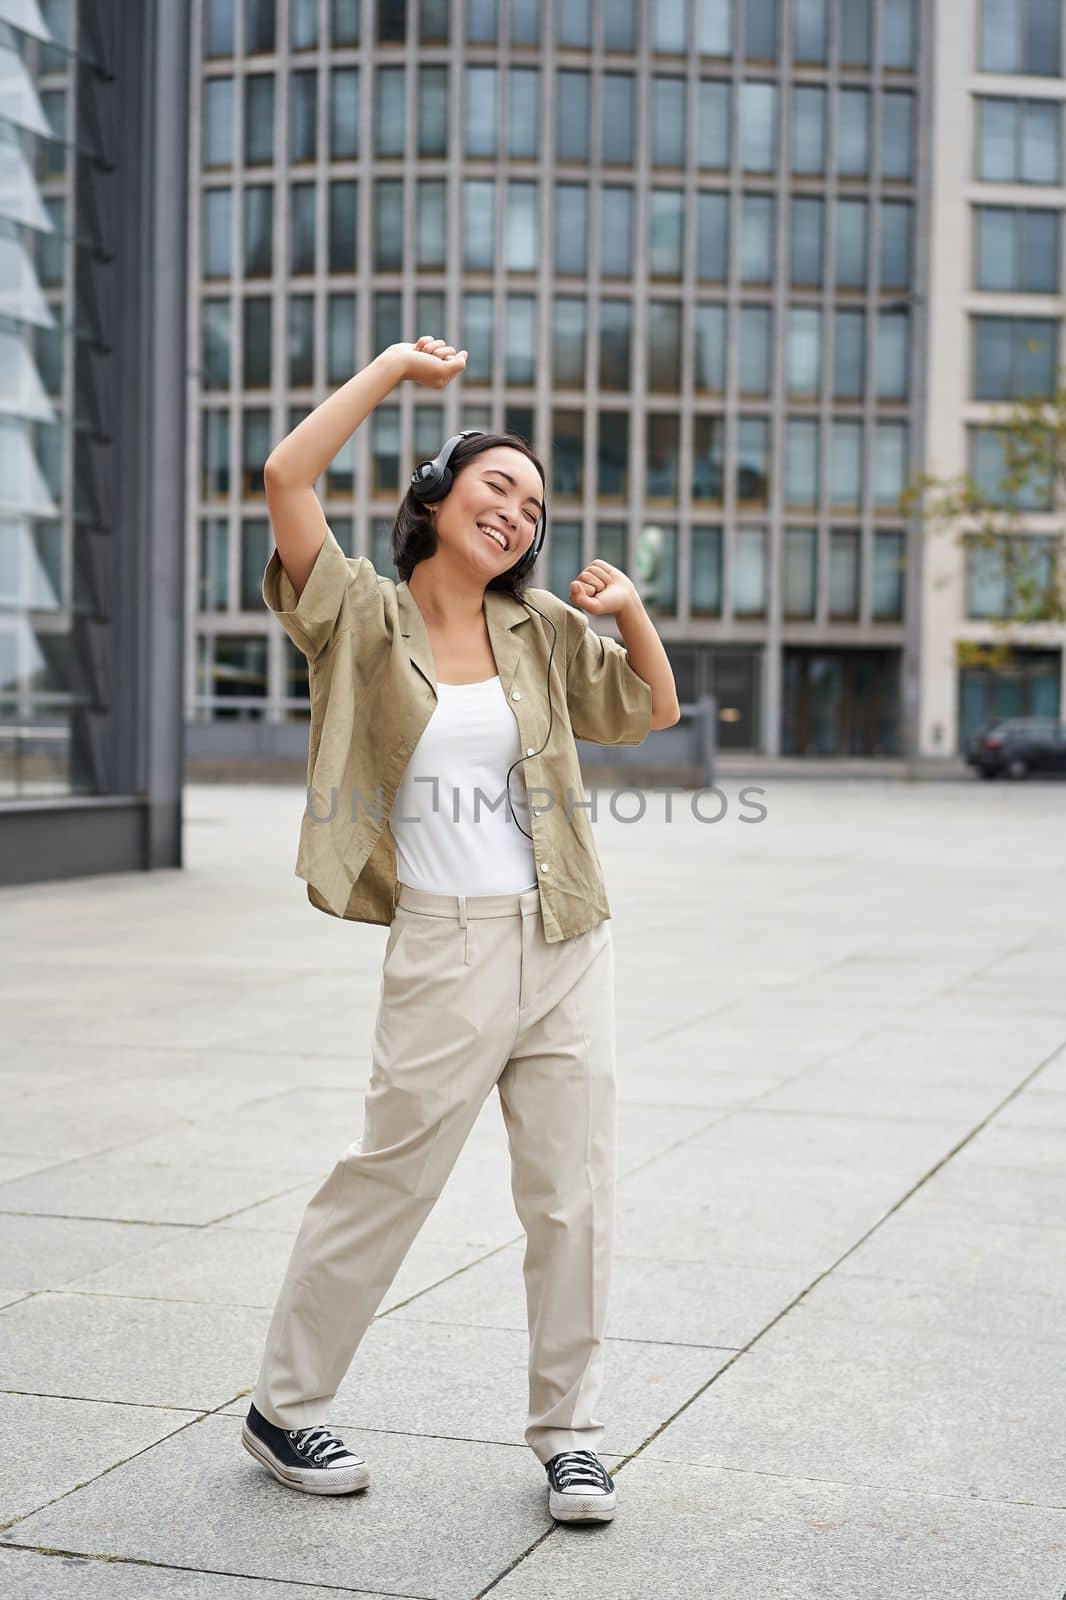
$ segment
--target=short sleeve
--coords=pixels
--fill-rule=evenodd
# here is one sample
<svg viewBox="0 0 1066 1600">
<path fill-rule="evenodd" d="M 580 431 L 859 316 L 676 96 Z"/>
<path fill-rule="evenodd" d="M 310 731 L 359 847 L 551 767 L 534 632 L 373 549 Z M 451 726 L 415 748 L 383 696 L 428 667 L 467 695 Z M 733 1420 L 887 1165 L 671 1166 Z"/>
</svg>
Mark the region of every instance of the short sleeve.
<svg viewBox="0 0 1066 1600">
<path fill-rule="evenodd" d="M 650 730 L 652 713 L 652 690 L 630 665 L 625 648 L 611 637 L 599 634 L 589 626 L 587 618 L 575 608 L 568 608 L 572 615 L 571 626 L 578 630 L 578 641 L 569 658 L 566 677 L 566 695 L 573 733 L 576 738 L 603 744 L 641 744 Z"/>
<path fill-rule="evenodd" d="M 276 548 L 272 552 L 262 579 L 262 598 L 295 644 L 310 661 L 314 661 L 327 647 L 338 633 L 351 625 L 352 613 L 360 593 L 371 581 L 376 589 L 376 573 L 367 558 L 348 559 L 344 553 L 329 527 L 310 574 L 298 598 Z"/>
</svg>

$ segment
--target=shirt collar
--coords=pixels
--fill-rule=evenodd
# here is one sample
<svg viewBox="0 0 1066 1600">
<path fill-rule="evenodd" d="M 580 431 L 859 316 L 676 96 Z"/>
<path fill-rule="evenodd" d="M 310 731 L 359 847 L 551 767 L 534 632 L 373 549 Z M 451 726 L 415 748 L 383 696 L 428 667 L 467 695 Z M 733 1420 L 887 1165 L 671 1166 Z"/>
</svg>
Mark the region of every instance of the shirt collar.
<svg viewBox="0 0 1066 1600">
<path fill-rule="evenodd" d="M 484 596 L 485 612 L 492 650 L 503 687 L 509 689 L 517 668 L 528 630 L 517 631 L 522 623 L 530 620 L 532 614 L 528 608 L 507 591 L 486 589 Z M 401 634 L 405 641 L 410 659 L 430 684 L 436 695 L 437 681 L 431 644 L 422 614 L 406 581 L 395 584 Z"/>
</svg>

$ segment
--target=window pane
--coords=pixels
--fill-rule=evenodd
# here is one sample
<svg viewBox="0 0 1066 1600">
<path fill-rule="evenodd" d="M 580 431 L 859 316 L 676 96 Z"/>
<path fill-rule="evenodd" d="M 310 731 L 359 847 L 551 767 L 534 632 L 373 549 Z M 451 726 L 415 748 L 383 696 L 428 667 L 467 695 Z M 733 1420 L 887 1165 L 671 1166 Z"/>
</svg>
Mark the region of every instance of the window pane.
<svg viewBox="0 0 1066 1600">
<path fill-rule="evenodd" d="M 818 395 L 821 385 L 821 313 L 816 307 L 791 307 L 788 312 L 786 340 L 786 383 L 788 392 L 793 395 Z"/>
<path fill-rule="evenodd" d="M 725 339 L 726 319 L 724 306 L 713 304 L 698 304 L 694 310 L 694 388 L 696 393 L 722 393 L 725 387 Z"/>
<path fill-rule="evenodd" d="M 1005 616 L 1007 607 L 1007 585 L 1004 547 L 1000 541 L 987 542 L 970 539 L 967 543 L 967 616 L 973 618 Z"/>
<path fill-rule="evenodd" d="M 912 206 L 907 203 L 886 202 L 882 203 L 880 225 L 880 283 L 882 288 L 905 289 L 911 286 L 911 226 Z"/>
<path fill-rule="evenodd" d="M 832 421 L 830 463 L 830 496 L 832 506 L 859 507 L 862 497 L 862 422 L 838 419 Z"/>
<path fill-rule="evenodd" d="M 790 277 L 793 284 L 821 286 L 823 273 L 823 203 L 819 198 L 797 197 L 791 202 L 790 231 Z"/>
<path fill-rule="evenodd" d="M 416 264 L 421 268 L 442 270 L 445 264 L 447 215 L 446 186 L 444 180 L 420 179 L 416 188 Z"/>
<path fill-rule="evenodd" d="M 584 445 L 584 415 L 581 411 L 555 410 L 552 417 L 552 483 L 556 499 L 582 499 L 584 492 L 583 453 Z"/>
<path fill-rule="evenodd" d="M 623 502 L 629 495 L 629 415 L 623 412 L 599 412 L 599 446 L 597 464 L 597 499 Z"/>
<path fill-rule="evenodd" d="M 686 9 L 684 0 L 660 0 L 652 15 L 652 49 L 658 52 L 679 53 L 686 49 Z"/>
<path fill-rule="evenodd" d="M 1015 212 L 1007 208 L 982 207 L 977 209 L 977 287 L 990 290 L 1010 289 L 1014 286 L 1015 268 Z"/>
<path fill-rule="evenodd" d="M 726 282 L 728 271 L 729 229 L 729 195 L 724 193 L 700 191 L 697 199 L 696 279 L 703 282 Z"/>
<path fill-rule="evenodd" d="M 539 229 L 537 184 L 529 182 L 509 182 L 507 188 L 507 210 L 505 220 L 504 258 L 507 271 L 536 271 L 539 260 Z"/>
<path fill-rule="evenodd" d="M 208 58 L 233 55 L 235 31 L 234 0 L 205 0 L 203 19 L 203 55 Z"/>
<path fill-rule="evenodd" d="M 346 383 L 356 370 L 355 345 L 356 303 L 354 293 L 344 292 L 329 295 L 327 306 L 327 381 L 332 384 Z"/>
<path fill-rule="evenodd" d="M 355 67 L 333 68 L 330 75 L 329 134 L 330 157 L 335 160 L 355 158 L 358 154 L 358 136 L 360 89 L 359 69 Z"/>
<path fill-rule="evenodd" d="M 1020 211 L 1018 252 L 1019 262 L 1018 287 L 1025 292 L 1058 293 L 1060 285 L 1060 247 L 1062 220 L 1059 210 Z"/>
<path fill-rule="evenodd" d="M 743 195 L 742 200 L 740 254 L 740 277 L 743 282 L 769 282 L 773 274 L 773 253 L 774 201 L 770 195 Z"/>
<path fill-rule="evenodd" d="M 310 385 L 314 378 L 314 303 L 312 295 L 295 295 L 288 298 L 286 310 L 286 335 L 287 381 L 290 388 Z"/>
<path fill-rule="evenodd" d="M 653 189 L 650 194 L 649 215 L 648 265 L 650 277 L 680 279 L 682 272 L 684 236 L 684 196 L 682 190 L 665 190 Z"/>
<path fill-rule="evenodd" d="M 871 47 L 871 21 L 870 12 L 871 0 L 840 0 L 840 59 L 844 65 L 865 65 L 869 63 Z"/>
<path fill-rule="evenodd" d="M 552 330 L 552 381 L 556 388 L 585 388 L 586 304 L 585 298 L 556 296 L 555 300 Z"/>
<path fill-rule="evenodd" d="M 271 382 L 271 326 L 272 302 L 269 296 L 246 297 L 243 303 L 243 387 L 269 387 Z"/>
<path fill-rule="evenodd" d="M 904 564 L 904 542 L 902 533 L 876 530 L 874 536 L 871 606 L 872 617 L 877 620 L 900 620 L 903 614 Z"/>
<path fill-rule="evenodd" d="M 223 611 L 228 609 L 228 524 L 223 517 L 204 518 L 200 524 L 197 607 L 199 612 Z"/>
<path fill-rule="evenodd" d="M 496 43 L 498 22 L 497 13 L 497 0 L 467 0 L 466 12 L 467 22 L 466 39 L 472 43 Z"/>
<path fill-rule="evenodd" d="M 882 0 L 881 39 L 883 65 L 890 68 L 910 68 L 914 61 L 914 0 Z"/>
<path fill-rule="evenodd" d="M 730 165 L 730 120 L 731 86 L 726 80 L 700 80 L 698 112 L 698 164 L 701 168 L 723 170 Z"/>
<path fill-rule="evenodd" d="M 646 417 L 646 497 L 649 502 L 658 501 L 672 504 L 677 502 L 679 490 L 679 416 L 672 414 L 652 413 Z"/>
<path fill-rule="evenodd" d="M 357 185 L 355 181 L 337 181 L 329 185 L 329 212 L 328 271 L 341 272 L 354 270 L 356 262 L 357 222 Z"/>
<path fill-rule="evenodd" d="M 624 391 L 630 389 L 631 331 L 631 310 L 629 301 L 606 299 L 601 301 L 600 314 L 599 387 L 611 391 Z"/>
<path fill-rule="evenodd" d="M 905 313 L 882 313 L 878 316 L 876 354 L 876 393 L 879 398 L 892 399 L 907 399 L 908 388 L 909 316 Z"/>
<path fill-rule="evenodd" d="M 245 160 L 248 165 L 269 164 L 274 158 L 274 75 L 258 73 L 248 76 L 245 81 L 244 130 Z M 302 78 L 305 74 L 293 74 L 294 78 Z"/>
<path fill-rule="evenodd" d="M 272 272 L 273 192 L 272 186 L 253 186 L 244 189 L 244 272 L 247 277 L 269 277 Z"/>
<path fill-rule="evenodd" d="M 793 91 L 792 104 L 792 171 L 799 173 L 822 173 L 825 169 L 825 94 L 822 88 L 797 85 Z"/>
<path fill-rule="evenodd" d="M 853 176 L 866 175 L 869 164 L 868 132 L 869 110 L 869 96 L 866 90 L 846 89 L 839 91 L 837 107 L 838 122 L 837 133 L 836 170 L 840 175 Z"/>
<path fill-rule="evenodd" d="M 602 192 L 601 205 L 601 235 L 600 244 L 601 272 L 603 276 L 629 277 L 631 273 L 633 222 L 633 193 L 631 189 L 605 187 Z"/>
<path fill-rule="evenodd" d="M 233 78 L 226 76 L 205 79 L 203 90 L 203 126 L 202 165 L 206 168 L 229 165 L 233 159 L 233 133 L 234 91 Z"/>
<path fill-rule="evenodd" d="M 1018 0 L 981 0 L 981 70 L 995 72 L 1017 72 L 1022 70 L 1022 31 L 1020 27 Z"/>
<path fill-rule="evenodd" d="M 773 170 L 775 163 L 776 129 L 776 87 L 770 83 L 743 82 L 740 87 L 741 149 L 741 164 L 744 170 L 766 172 Z"/>
<path fill-rule="evenodd" d="M 834 314 L 833 325 L 834 352 L 833 356 L 834 398 L 862 398 L 865 385 L 865 312 L 857 310 L 837 309 Z"/>
<path fill-rule="evenodd" d="M 696 21 L 697 49 L 703 54 L 727 56 L 732 48 L 732 0 L 696 0 Z"/>
<path fill-rule="evenodd" d="M 733 613 L 738 618 L 760 618 L 765 615 L 767 578 L 766 569 L 766 541 L 764 528 L 737 528 L 734 539 L 732 589 Z"/>
<path fill-rule="evenodd" d="M 802 418 L 790 418 L 786 424 L 785 447 L 785 504 L 790 507 L 813 506 L 818 503 L 820 426 L 816 419 Z"/>
<path fill-rule="evenodd" d="M 634 79 L 631 74 L 606 73 L 602 80 L 602 138 L 603 162 L 631 165 L 635 156 L 635 112 Z"/>
<path fill-rule="evenodd" d="M 205 389 L 229 388 L 230 383 L 231 361 L 231 321 L 230 302 L 225 299 L 202 301 L 201 351 L 202 371 L 202 384 Z"/>
<path fill-rule="evenodd" d="M 493 351 L 493 312 L 491 295 L 485 294 L 467 293 L 462 296 L 462 347 L 468 350 L 468 358 L 465 376 L 470 382 L 489 383 L 492 379 Z"/>
<path fill-rule="evenodd" d="M 744 0 L 745 30 L 745 48 L 747 57 L 773 60 L 777 53 L 777 18 L 778 0 Z"/>
<path fill-rule="evenodd" d="M 293 50 L 314 49 L 318 43 L 318 0 L 290 0 L 291 12 L 290 38 Z"/>
<path fill-rule="evenodd" d="M 508 154 L 513 158 L 534 158 L 540 146 L 539 119 L 539 71 L 535 68 L 511 68 L 508 74 L 507 87 L 507 130 Z"/>
<path fill-rule="evenodd" d="M 747 395 L 765 395 L 769 393 L 771 362 L 771 309 L 765 306 L 741 307 L 739 318 L 739 393 Z"/>
<path fill-rule="evenodd" d="M 793 0 L 793 52 L 797 62 L 823 63 L 826 59 L 827 21 L 827 0 Z"/>
<path fill-rule="evenodd" d="M 329 10 L 330 16 L 330 36 L 332 44 L 336 47 L 355 45 L 359 43 L 359 22 L 360 0 L 330 0 Z"/>
<path fill-rule="evenodd" d="M 652 164 L 679 167 L 685 165 L 685 142 L 686 108 L 685 79 L 678 77 L 656 77 L 652 79 L 651 130 Z"/>
<path fill-rule="evenodd" d="M 567 4 L 557 9 L 556 16 L 556 41 L 559 46 L 572 48 L 589 48 L 591 44 L 591 0 L 568 0 Z"/>
<path fill-rule="evenodd" d="M 886 92 L 881 98 L 882 119 L 881 134 L 881 171 L 883 176 L 891 178 L 909 178 L 912 174 L 912 98 L 910 94 Z"/>
<path fill-rule="evenodd" d="M 316 70 L 294 72 L 290 74 L 289 139 L 290 162 L 314 161 L 317 157 L 317 129 L 318 75 Z M 355 131 L 350 121 L 336 132 L 343 131 L 350 139 Z M 331 114 L 341 108 L 331 105 Z M 351 113 L 346 106 L 345 112 Z"/>
<path fill-rule="evenodd" d="M 204 190 L 202 201 L 202 277 L 207 278 L 229 277 L 232 268 L 231 239 L 232 196 L 230 188 Z"/>
<path fill-rule="evenodd" d="M 588 192 L 586 185 L 557 184 L 555 188 L 555 270 L 560 273 L 584 274 L 587 270 Z"/>
<path fill-rule="evenodd" d="M 201 497 L 206 499 L 228 496 L 230 489 L 230 410 L 213 409 L 201 413 Z"/>
<path fill-rule="evenodd" d="M 493 66 L 478 66 L 466 67 L 464 85 L 464 153 L 468 156 L 495 156 L 497 151 L 497 69 Z"/>
<path fill-rule="evenodd" d="M 736 498 L 738 505 L 767 505 L 769 495 L 769 421 L 763 418 L 740 417 L 737 424 L 737 465 Z"/>
<path fill-rule="evenodd" d="M 724 449 L 725 423 L 723 418 L 697 415 L 693 419 L 693 460 L 691 496 L 694 503 L 721 504 L 724 491 Z"/>
<path fill-rule="evenodd" d="M 404 258 L 403 217 L 403 184 L 401 179 L 376 179 L 374 185 L 374 270 L 401 270 Z"/>
<path fill-rule="evenodd" d="M 468 269 L 489 271 L 493 268 L 495 252 L 495 184 L 493 180 L 467 179 L 463 183 L 463 212 L 462 223 L 463 245 L 463 266 Z"/>
<path fill-rule="evenodd" d="M 377 68 L 375 88 L 375 151 L 378 156 L 403 155 L 405 138 L 404 120 L 405 116 L 405 68 L 389 66 Z"/>
<path fill-rule="evenodd" d="M 678 393 L 680 388 L 681 341 L 681 308 L 678 302 L 652 301 L 648 308 L 648 389 L 654 392 Z"/>
<path fill-rule="evenodd" d="M 261 589 L 263 573 L 274 545 L 269 520 L 265 518 L 244 519 L 241 526 L 240 573 L 239 609 L 243 611 L 260 611 L 263 603 Z"/>
<path fill-rule="evenodd" d="M 1030 102 L 1022 104 L 1020 168 L 1019 179 L 1024 182 L 1043 184 L 1060 184 L 1062 168 L 1062 103 L 1050 102 Z"/>
<path fill-rule="evenodd" d="M 828 610 L 830 619 L 853 620 L 859 615 L 859 533 L 857 529 L 844 529 L 832 528 L 830 532 L 828 587 Z"/>
<path fill-rule="evenodd" d="M 510 385 L 532 385 L 534 381 L 534 369 L 536 345 L 536 320 L 535 301 L 532 296 L 508 296 L 505 329 L 505 382 Z"/>
<path fill-rule="evenodd" d="M 399 490 L 400 411 L 398 406 L 380 405 L 371 413 L 371 491 L 373 495 L 393 494 Z"/>
<path fill-rule="evenodd" d="M 589 76 L 588 72 L 559 70 L 556 79 L 556 155 L 558 160 L 587 162 L 589 157 Z"/>
<path fill-rule="evenodd" d="M 445 155 L 447 148 L 448 71 L 445 65 L 427 65 L 419 68 L 417 94 L 418 152 L 422 155 Z"/>
<path fill-rule="evenodd" d="M 249 53 L 267 53 L 275 50 L 275 0 L 245 0 L 245 50 Z"/>
<path fill-rule="evenodd" d="M 865 287 L 867 275 L 867 206 L 864 200 L 838 200 L 836 211 L 836 250 L 835 277 L 838 285 L 849 287 Z"/>
<path fill-rule="evenodd" d="M 694 527 L 691 532 L 690 612 L 693 617 L 720 616 L 722 609 L 722 534 L 720 528 Z"/>
<path fill-rule="evenodd" d="M 789 619 L 812 619 L 815 615 L 817 591 L 817 531 L 812 528 L 787 527 L 784 534 L 784 616 Z"/>
<path fill-rule="evenodd" d="M 241 446 L 242 492 L 245 497 L 261 497 L 264 493 L 263 466 L 270 451 L 270 414 L 268 409 L 256 407 L 244 410 L 242 417 L 242 442 Z"/>
<path fill-rule="evenodd" d="M 987 98 L 979 101 L 979 142 L 978 175 L 987 181 L 1010 181 L 1016 177 L 1017 155 L 1016 151 L 1018 110 L 1015 102 Z"/>
<path fill-rule="evenodd" d="M 372 348 L 376 351 L 381 351 L 402 338 L 402 322 L 401 318 L 402 296 L 398 291 L 380 291 L 373 296 L 373 327 Z"/>
<path fill-rule="evenodd" d="M 896 508 L 906 483 L 908 438 L 906 423 L 877 421 L 875 433 L 874 474 L 873 497 L 875 506 Z"/>
</svg>

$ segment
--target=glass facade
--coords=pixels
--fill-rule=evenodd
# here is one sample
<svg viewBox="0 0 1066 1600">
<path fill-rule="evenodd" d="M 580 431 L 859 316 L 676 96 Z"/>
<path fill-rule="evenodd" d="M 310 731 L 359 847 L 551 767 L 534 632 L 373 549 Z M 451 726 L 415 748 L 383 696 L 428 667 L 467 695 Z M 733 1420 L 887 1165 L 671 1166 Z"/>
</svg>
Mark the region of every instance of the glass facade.
<svg viewBox="0 0 1066 1600">
<path fill-rule="evenodd" d="M 261 461 L 289 424 L 392 341 L 436 332 L 469 350 L 468 367 L 427 427 L 419 424 L 420 395 L 407 385 L 358 432 L 318 486 L 330 524 L 391 574 L 387 535 L 409 468 L 460 426 L 521 427 L 548 471 L 549 541 L 539 580 L 565 598 L 575 571 L 608 548 L 639 581 L 668 645 L 726 640 L 776 652 L 766 671 L 779 676 L 787 631 L 902 647 L 901 492 L 910 466 L 916 234 L 921 10 L 916 0 L 700 0 L 692 5 L 574 4 L 547 9 L 533 0 L 374 6 L 369 33 L 359 5 L 286 6 L 284 27 L 272 30 L 261 7 L 242 38 L 201 0 L 196 169 L 200 234 L 190 302 L 204 374 L 192 411 L 199 496 L 190 543 L 201 671 L 189 692 L 192 719 L 213 719 L 223 675 L 248 692 L 226 692 L 225 713 L 279 723 L 308 714 L 279 630 L 245 601 L 262 533 Z M 757 725 L 755 743 L 772 746 L 776 731 Z"/>
</svg>

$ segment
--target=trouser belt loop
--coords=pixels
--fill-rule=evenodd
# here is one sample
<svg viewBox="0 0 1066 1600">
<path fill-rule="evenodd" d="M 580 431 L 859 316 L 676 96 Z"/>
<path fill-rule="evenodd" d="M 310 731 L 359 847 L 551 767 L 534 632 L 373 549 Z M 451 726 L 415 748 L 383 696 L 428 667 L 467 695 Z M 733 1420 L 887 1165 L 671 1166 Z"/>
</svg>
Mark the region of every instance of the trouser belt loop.
<svg viewBox="0 0 1066 1600">
<path fill-rule="evenodd" d="M 395 908 L 399 901 L 400 887 L 400 882 L 398 878 L 394 881 L 393 900 L 393 907 Z"/>
<path fill-rule="evenodd" d="M 464 939 L 464 964 L 470 965 L 471 961 L 469 935 L 469 921 L 467 915 L 466 898 L 465 894 L 458 894 L 457 899 L 459 925 L 465 930 Z"/>
</svg>

